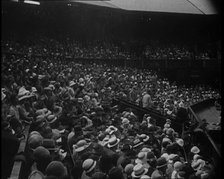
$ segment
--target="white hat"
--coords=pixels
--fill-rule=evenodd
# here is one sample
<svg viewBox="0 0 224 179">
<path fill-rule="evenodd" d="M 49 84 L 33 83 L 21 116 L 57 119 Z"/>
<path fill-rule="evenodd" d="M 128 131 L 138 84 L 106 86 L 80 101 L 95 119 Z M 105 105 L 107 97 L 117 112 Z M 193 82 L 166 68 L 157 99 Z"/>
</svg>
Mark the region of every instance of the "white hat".
<svg viewBox="0 0 224 179">
<path fill-rule="evenodd" d="M 131 122 L 127 119 L 127 118 L 123 118 L 122 120 L 122 124 L 125 124 L 123 125 L 128 124 Z"/>
<path fill-rule="evenodd" d="M 76 84 L 74 81 L 70 81 L 69 84 L 70 88 L 71 87 Z"/>
<path fill-rule="evenodd" d="M 169 160 L 169 156 L 168 153 L 164 153 L 160 156 L 163 157 L 166 159 L 167 162 Z"/>
<path fill-rule="evenodd" d="M 176 142 L 179 146 L 183 147 L 184 146 L 184 142 L 183 139 L 180 138 L 176 140 Z"/>
<path fill-rule="evenodd" d="M 151 177 L 147 175 L 143 175 L 139 178 L 142 179 L 151 179 Z"/>
<path fill-rule="evenodd" d="M 91 143 L 87 143 L 87 141 L 85 140 L 80 140 L 74 145 L 73 146 L 73 152 L 80 152 L 84 150 L 88 147 L 89 147 Z"/>
<path fill-rule="evenodd" d="M 197 154 L 201 151 L 200 150 L 197 146 L 193 146 L 191 149 L 191 152 L 195 154 Z"/>
<path fill-rule="evenodd" d="M 147 142 L 149 140 L 149 136 L 145 134 L 141 134 L 140 137 L 143 141 L 143 142 Z"/>
<path fill-rule="evenodd" d="M 116 136 L 114 136 L 114 137 L 110 138 L 107 145 L 109 149 L 110 148 L 111 148 L 117 145 L 120 141 L 120 139 L 116 138 Z"/>
<path fill-rule="evenodd" d="M 88 173 L 92 171 L 96 166 L 96 161 L 95 161 L 92 159 L 87 159 L 83 162 L 82 167 L 86 173 Z"/>
<path fill-rule="evenodd" d="M 134 166 L 133 171 L 131 175 L 133 178 L 139 178 L 144 175 L 148 172 L 148 169 L 143 167 L 143 165 L 139 163 L 138 164 Z"/>
<path fill-rule="evenodd" d="M 137 157 L 138 157 L 135 161 L 136 164 L 141 163 L 141 164 L 146 162 L 147 157 L 147 153 L 145 152 L 139 152 Z"/>
</svg>

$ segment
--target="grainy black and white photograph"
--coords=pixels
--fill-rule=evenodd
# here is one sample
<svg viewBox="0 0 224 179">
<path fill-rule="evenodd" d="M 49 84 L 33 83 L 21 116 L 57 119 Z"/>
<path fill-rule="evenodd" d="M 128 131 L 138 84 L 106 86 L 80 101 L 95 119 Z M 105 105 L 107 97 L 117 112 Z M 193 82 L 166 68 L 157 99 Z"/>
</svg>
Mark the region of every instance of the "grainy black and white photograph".
<svg viewBox="0 0 224 179">
<path fill-rule="evenodd" d="M 1 151 L 1 179 L 217 179 L 221 178 L 221 72 L 221 5 L 220 0 L 66 0 L 1 0 L 1 6 Z"/>
</svg>

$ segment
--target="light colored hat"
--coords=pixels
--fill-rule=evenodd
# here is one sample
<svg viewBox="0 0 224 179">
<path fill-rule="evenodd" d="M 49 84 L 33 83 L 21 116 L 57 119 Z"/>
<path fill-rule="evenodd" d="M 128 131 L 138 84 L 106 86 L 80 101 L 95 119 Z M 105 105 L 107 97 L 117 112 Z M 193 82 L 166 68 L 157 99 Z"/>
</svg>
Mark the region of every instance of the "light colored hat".
<svg viewBox="0 0 224 179">
<path fill-rule="evenodd" d="M 169 156 L 169 160 L 172 160 L 179 155 L 176 154 L 170 154 Z"/>
<path fill-rule="evenodd" d="M 170 128 L 170 124 L 166 123 L 164 124 L 164 128 Z"/>
<path fill-rule="evenodd" d="M 147 153 L 153 151 L 149 148 L 144 147 L 144 148 L 141 149 L 142 152 L 146 152 Z"/>
<path fill-rule="evenodd" d="M 193 156 L 193 160 L 195 161 L 201 157 L 200 155 L 196 154 Z"/>
<path fill-rule="evenodd" d="M 74 86 L 76 83 L 74 81 L 70 81 L 69 84 L 70 87 Z"/>
<path fill-rule="evenodd" d="M 134 165 L 132 164 L 128 164 L 126 165 L 124 170 L 126 174 L 131 174 L 133 171 Z"/>
<path fill-rule="evenodd" d="M 144 175 L 139 178 L 141 179 L 150 179 L 152 178 L 147 175 Z"/>
<path fill-rule="evenodd" d="M 167 162 L 169 160 L 169 156 L 168 153 L 164 153 L 160 156 L 163 157 L 166 159 Z"/>
<path fill-rule="evenodd" d="M 176 142 L 179 146 L 183 147 L 184 146 L 184 142 L 183 139 L 180 138 L 176 140 Z"/>
<path fill-rule="evenodd" d="M 1 93 L 1 100 L 3 101 L 5 99 L 6 95 L 2 92 Z"/>
<path fill-rule="evenodd" d="M 96 166 L 96 161 L 95 161 L 92 159 L 87 159 L 83 162 L 82 167 L 86 173 L 88 173 L 92 171 Z"/>
<path fill-rule="evenodd" d="M 18 94 L 18 98 L 22 97 L 23 96 L 28 95 L 30 92 L 29 91 L 24 88 L 26 87 L 21 87 L 19 90 Z"/>
<path fill-rule="evenodd" d="M 178 161 L 174 163 L 174 170 L 179 171 L 183 166 L 183 164 L 179 161 Z"/>
<path fill-rule="evenodd" d="M 47 117 L 47 121 L 52 124 L 53 123 L 57 120 L 57 117 L 54 115 L 48 115 Z"/>
<path fill-rule="evenodd" d="M 36 87 L 32 87 L 31 90 L 32 93 L 38 92 L 37 91 Z"/>
<path fill-rule="evenodd" d="M 169 138 L 165 137 L 162 139 L 162 143 L 167 142 L 172 143 L 172 142 Z"/>
<path fill-rule="evenodd" d="M 114 136 L 115 137 L 110 138 L 107 145 L 109 147 L 107 148 L 111 148 L 117 145 L 120 141 L 120 139 L 119 139 Z"/>
<path fill-rule="evenodd" d="M 134 140 L 133 144 L 133 148 L 136 148 L 144 144 L 144 142 L 142 142 L 138 139 L 137 139 L 135 140 Z"/>
<path fill-rule="evenodd" d="M 109 126 L 106 130 L 106 132 L 110 134 L 111 135 L 118 130 L 117 128 L 111 125 L 112 126 Z"/>
<path fill-rule="evenodd" d="M 170 119 L 166 119 L 166 122 L 167 124 L 171 124 L 171 120 Z"/>
<path fill-rule="evenodd" d="M 143 165 L 139 163 L 138 164 L 134 166 L 133 171 L 131 175 L 131 176 L 135 178 L 139 178 L 144 175 L 148 172 L 148 169 L 143 167 Z"/>
<path fill-rule="evenodd" d="M 149 136 L 145 134 L 141 134 L 140 137 L 143 141 L 143 142 L 147 142 L 149 140 Z"/>
<path fill-rule="evenodd" d="M 122 120 L 122 124 L 125 125 L 125 124 L 129 124 L 130 122 L 127 118 L 123 118 Z"/>
<path fill-rule="evenodd" d="M 193 164 L 191 165 L 194 170 L 198 170 L 205 166 L 205 161 L 201 159 L 198 159 L 195 163 L 191 163 Z"/>
<path fill-rule="evenodd" d="M 200 150 L 197 146 L 193 146 L 190 151 L 195 154 L 197 154 L 201 151 Z"/>
<path fill-rule="evenodd" d="M 141 163 L 141 164 L 145 162 L 147 158 L 147 153 L 145 152 L 141 152 L 137 154 L 139 155 L 136 157 L 138 157 L 135 161 L 136 164 Z"/>
<path fill-rule="evenodd" d="M 85 140 L 80 140 L 74 145 L 73 146 L 73 152 L 80 152 L 84 150 L 88 147 L 89 147 L 91 143 L 87 143 L 87 141 Z"/>
</svg>

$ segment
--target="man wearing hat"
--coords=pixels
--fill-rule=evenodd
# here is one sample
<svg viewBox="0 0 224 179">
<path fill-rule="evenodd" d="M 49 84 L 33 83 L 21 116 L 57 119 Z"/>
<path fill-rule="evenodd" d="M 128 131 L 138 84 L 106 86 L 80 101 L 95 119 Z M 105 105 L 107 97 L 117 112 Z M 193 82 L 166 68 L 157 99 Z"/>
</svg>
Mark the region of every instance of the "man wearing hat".
<svg viewBox="0 0 224 179">
<path fill-rule="evenodd" d="M 91 179 L 92 176 L 95 172 L 95 170 L 97 162 L 92 159 L 87 159 L 83 162 L 82 166 L 83 170 L 84 170 L 82 174 L 81 179 Z"/>
<path fill-rule="evenodd" d="M 156 170 L 152 173 L 151 178 L 153 179 L 158 178 L 158 177 L 162 179 L 162 178 L 165 179 L 166 177 L 167 162 L 165 158 L 161 157 L 157 159 L 157 163 Z"/>
<path fill-rule="evenodd" d="M 145 175 L 148 171 L 148 169 L 143 167 L 145 166 L 141 165 L 143 164 L 138 163 L 138 164 L 134 166 L 133 171 L 131 175 L 133 178 L 134 179 L 140 178 L 141 176 Z"/>
</svg>

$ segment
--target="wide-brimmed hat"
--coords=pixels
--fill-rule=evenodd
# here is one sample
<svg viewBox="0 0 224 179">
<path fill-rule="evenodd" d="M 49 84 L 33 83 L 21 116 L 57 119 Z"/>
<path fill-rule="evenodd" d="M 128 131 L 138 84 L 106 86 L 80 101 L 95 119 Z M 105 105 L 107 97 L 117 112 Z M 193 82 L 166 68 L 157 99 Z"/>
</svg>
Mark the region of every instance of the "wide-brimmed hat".
<svg viewBox="0 0 224 179">
<path fill-rule="evenodd" d="M 108 148 L 111 148 L 117 145 L 120 141 L 120 139 L 114 136 L 115 137 L 110 138 L 107 145 Z"/>
<path fill-rule="evenodd" d="M 58 118 L 54 115 L 49 115 L 48 117 L 47 115 L 47 120 L 50 124 L 54 123 L 57 119 Z"/>
<path fill-rule="evenodd" d="M 91 143 L 87 143 L 87 141 L 85 140 L 80 140 L 74 145 L 73 146 L 73 152 L 82 152 L 83 151 L 90 146 Z"/>
<path fill-rule="evenodd" d="M 133 171 L 131 175 L 131 176 L 135 178 L 139 178 L 144 175 L 148 172 L 148 170 L 146 167 L 145 169 L 143 165 L 139 163 L 140 164 L 135 165 L 133 169 Z"/>
<path fill-rule="evenodd" d="M 162 139 L 162 143 L 169 142 L 167 143 L 172 143 L 172 142 L 169 138 L 165 137 Z"/>
<path fill-rule="evenodd" d="M 137 156 L 138 157 L 135 161 L 136 164 L 141 163 L 141 164 L 146 162 L 147 158 L 147 153 L 145 152 L 139 152 Z"/>
<path fill-rule="evenodd" d="M 191 163 L 193 164 L 191 165 L 194 170 L 198 170 L 205 166 L 205 161 L 201 159 L 198 159 L 195 163 Z"/>
<path fill-rule="evenodd" d="M 117 128 L 111 125 L 112 126 L 110 126 L 104 131 L 110 134 L 111 135 L 118 130 Z"/>
<path fill-rule="evenodd" d="M 193 146 L 190 151 L 195 154 L 197 154 L 201 151 L 200 150 L 197 146 Z"/>
<path fill-rule="evenodd" d="M 83 162 L 82 167 L 86 173 L 88 173 L 92 171 L 96 166 L 96 161 L 95 161 L 92 159 L 87 159 Z"/>
<path fill-rule="evenodd" d="M 142 140 L 136 139 L 135 139 L 133 143 L 133 148 L 136 148 L 144 144 L 145 143 L 140 141 Z"/>
<path fill-rule="evenodd" d="M 144 175 L 139 178 L 141 179 L 151 179 L 151 177 L 147 175 Z"/>
<path fill-rule="evenodd" d="M 170 128 L 170 124 L 166 123 L 164 124 L 164 128 Z"/>
<path fill-rule="evenodd" d="M 164 153 L 160 156 L 163 157 L 166 159 L 167 162 L 169 160 L 169 156 L 168 153 Z"/>
<path fill-rule="evenodd" d="M 70 87 L 74 86 L 76 83 L 74 81 L 70 81 L 69 84 Z"/>
<path fill-rule="evenodd" d="M 142 134 L 138 137 L 141 137 L 139 138 L 143 140 L 143 142 L 147 142 L 149 140 L 149 136 L 145 134 Z"/>
<path fill-rule="evenodd" d="M 161 157 L 157 159 L 157 164 L 156 168 L 158 169 L 163 167 L 166 166 L 167 166 L 167 162 L 165 158 L 163 157 Z"/>
<path fill-rule="evenodd" d="M 153 151 L 149 148 L 145 147 L 141 149 L 142 152 L 146 152 L 147 153 Z"/>
<path fill-rule="evenodd" d="M 124 170 L 126 174 L 130 175 L 133 171 L 134 165 L 132 164 L 128 164 L 126 165 Z"/>
<path fill-rule="evenodd" d="M 125 125 L 130 123 L 130 122 L 127 118 L 123 118 L 122 121 L 122 125 Z"/>
<path fill-rule="evenodd" d="M 181 140 L 180 138 L 176 140 L 176 142 L 179 146 L 183 147 L 184 146 L 184 142 L 182 138 Z"/>
<path fill-rule="evenodd" d="M 174 164 L 174 170 L 180 171 L 183 167 L 183 163 L 179 162 L 181 161 L 176 161 Z"/>
</svg>

